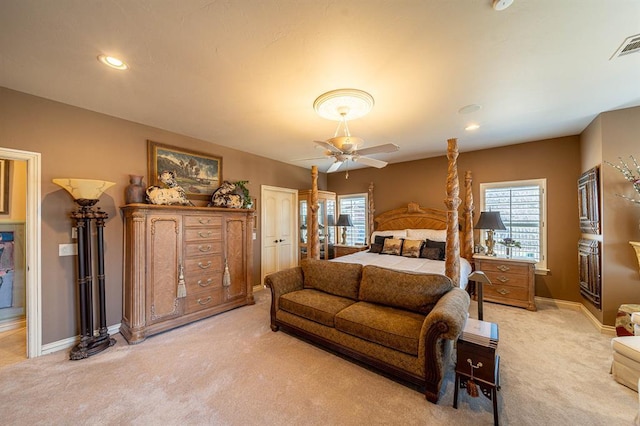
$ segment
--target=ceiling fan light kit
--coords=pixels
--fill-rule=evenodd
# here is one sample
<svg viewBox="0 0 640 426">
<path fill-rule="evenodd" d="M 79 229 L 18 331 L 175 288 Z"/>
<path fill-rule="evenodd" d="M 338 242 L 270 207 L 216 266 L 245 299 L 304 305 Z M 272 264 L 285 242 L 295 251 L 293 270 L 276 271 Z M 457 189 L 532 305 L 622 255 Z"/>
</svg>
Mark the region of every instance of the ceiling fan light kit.
<svg viewBox="0 0 640 426">
<path fill-rule="evenodd" d="M 373 97 L 366 92 L 356 89 L 337 89 L 320 95 L 314 102 L 314 109 L 323 118 L 339 121 L 338 126 L 333 137 L 323 141 L 314 141 L 317 146 L 324 148 L 326 157 L 333 157 L 334 161 L 326 172 L 330 173 L 338 170 L 343 163 L 347 165 L 347 172 L 346 177 L 348 178 L 348 161 L 361 163 L 372 167 L 381 168 L 386 166 L 387 162 L 367 157 L 363 155 L 394 152 L 400 148 L 396 145 L 391 143 L 363 149 L 358 148 L 365 142 L 362 138 L 351 136 L 347 122 L 365 115 L 371 110 L 374 104 Z M 342 127 L 344 136 L 339 136 Z"/>
</svg>

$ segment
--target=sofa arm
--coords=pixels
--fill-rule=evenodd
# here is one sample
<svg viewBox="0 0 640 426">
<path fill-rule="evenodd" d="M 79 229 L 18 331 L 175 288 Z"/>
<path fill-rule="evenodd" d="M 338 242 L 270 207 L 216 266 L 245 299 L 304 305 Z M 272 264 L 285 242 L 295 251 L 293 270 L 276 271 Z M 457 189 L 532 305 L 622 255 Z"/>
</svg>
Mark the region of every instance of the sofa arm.
<svg viewBox="0 0 640 426">
<path fill-rule="evenodd" d="M 428 329 L 435 326 L 439 328 L 447 328 L 440 333 L 437 338 L 456 340 L 462 332 L 468 316 L 468 311 L 470 303 L 470 297 L 466 291 L 456 287 L 445 294 L 439 299 L 436 305 L 427 316 L 423 325 L 421 340 L 427 335 Z M 444 323 L 447 327 L 438 326 L 437 323 Z"/>
<path fill-rule="evenodd" d="M 418 355 L 424 365 L 425 383 L 425 394 L 428 400 L 435 403 L 438 399 L 442 381 L 450 359 L 450 351 L 453 341 L 457 339 L 463 330 L 468 314 L 468 310 L 470 303 L 470 297 L 466 291 L 456 287 L 449 291 L 439 299 L 436 305 L 426 317 L 421 330 Z"/>
<path fill-rule="evenodd" d="M 277 331 L 278 327 L 275 322 L 276 320 L 276 313 L 279 308 L 279 298 L 283 295 L 294 291 L 303 289 L 304 279 L 301 266 L 291 268 L 273 273 L 266 276 L 264 284 L 271 290 L 272 299 L 271 302 L 271 327 L 273 331 Z"/>
</svg>

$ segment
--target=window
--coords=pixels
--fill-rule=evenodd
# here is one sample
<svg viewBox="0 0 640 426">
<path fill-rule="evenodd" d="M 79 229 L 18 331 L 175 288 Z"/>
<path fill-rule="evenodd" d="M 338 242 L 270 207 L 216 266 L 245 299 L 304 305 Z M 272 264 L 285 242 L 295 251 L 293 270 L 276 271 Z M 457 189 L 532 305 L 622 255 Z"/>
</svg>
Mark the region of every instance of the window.
<svg viewBox="0 0 640 426">
<path fill-rule="evenodd" d="M 368 228 L 367 224 L 368 210 L 368 194 L 364 193 L 356 194 L 338 195 L 338 214 L 349 214 L 354 225 L 350 227 L 346 227 L 347 234 L 346 245 L 365 245 L 368 238 Z M 337 243 L 342 244 L 342 227 L 338 227 L 337 232 Z"/>
<path fill-rule="evenodd" d="M 487 183 L 480 184 L 481 211 L 498 211 L 507 230 L 496 230 L 494 236 L 496 243 L 494 250 L 497 255 L 506 255 L 506 247 L 498 242 L 506 238 L 511 238 L 519 242 L 521 246 L 512 248 L 511 256 L 532 258 L 537 261 L 536 270 L 547 270 L 546 253 L 546 179 L 537 179 L 509 182 Z M 484 230 L 481 239 L 485 239 Z"/>
</svg>

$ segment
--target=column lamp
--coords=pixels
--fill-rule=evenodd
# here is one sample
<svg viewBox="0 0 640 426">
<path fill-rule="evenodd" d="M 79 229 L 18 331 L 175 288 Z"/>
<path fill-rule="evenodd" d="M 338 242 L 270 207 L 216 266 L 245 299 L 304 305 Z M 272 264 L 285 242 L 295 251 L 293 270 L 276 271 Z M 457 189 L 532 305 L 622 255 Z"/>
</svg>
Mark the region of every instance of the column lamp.
<svg viewBox="0 0 640 426">
<path fill-rule="evenodd" d="M 70 360 L 80 360 L 96 354 L 115 344 L 115 339 L 110 338 L 106 324 L 105 287 L 103 228 L 108 217 L 107 213 L 94 206 L 104 191 L 116 184 L 112 182 L 86 179 L 61 178 L 53 179 L 53 183 L 57 184 L 70 193 L 78 207 L 70 215 L 77 230 L 78 251 L 77 268 L 77 278 L 80 320 L 80 342 L 71 349 Z M 98 309 L 97 318 L 99 325 L 98 331 L 94 332 L 94 262 L 92 258 L 92 250 L 93 244 L 91 225 L 94 221 L 96 225 L 96 242 L 95 240 L 97 273 L 95 277 L 97 281 L 97 292 L 96 305 Z"/>
<path fill-rule="evenodd" d="M 346 214 L 340 214 L 337 221 L 336 226 L 341 226 L 343 227 L 342 234 L 342 239 L 341 244 L 346 246 L 347 242 L 347 234 L 346 227 L 349 226 L 353 226 L 353 224 L 351 220 L 350 215 Z"/>
<path fill-rule="evenodd" d="M 481 213 L 477 223 L 475 226 L 476 229 L 482 229 L 486 230 L 487 234 L 487 238 L 485 241 L 487 248 L 486 256 L 496 256 L 493 250 L 494 250 L 495 242 L 493 238 L 495 230 L 507 230 L 501 219 L 499 212 L 486 212 L 481 212 Z"/>
</svg>

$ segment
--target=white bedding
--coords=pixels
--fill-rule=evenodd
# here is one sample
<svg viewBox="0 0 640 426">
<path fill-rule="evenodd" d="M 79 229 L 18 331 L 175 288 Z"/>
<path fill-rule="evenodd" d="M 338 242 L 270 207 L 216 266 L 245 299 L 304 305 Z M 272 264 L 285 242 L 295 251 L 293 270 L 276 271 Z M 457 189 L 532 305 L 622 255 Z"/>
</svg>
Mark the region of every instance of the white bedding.
<svg viewBox="0 0 640 426">
<path fill-rule="evenodd" d="M 374 265 L 391 269 L 427 273 L 432 273 L 445 275 L 445 261 L 433 260 L 422 258 L 411 258 L 404 256 L 391 255 L 372 253 L 365 251 L 358 252 L 330 260 L 333 261 L 351 263 L 358 263 L 363 265 Z M 466 289 L 469 274 L 473 271 L 469 262 L 465 258 L 460 258 L 460 287 Z"/>
</svg>

